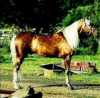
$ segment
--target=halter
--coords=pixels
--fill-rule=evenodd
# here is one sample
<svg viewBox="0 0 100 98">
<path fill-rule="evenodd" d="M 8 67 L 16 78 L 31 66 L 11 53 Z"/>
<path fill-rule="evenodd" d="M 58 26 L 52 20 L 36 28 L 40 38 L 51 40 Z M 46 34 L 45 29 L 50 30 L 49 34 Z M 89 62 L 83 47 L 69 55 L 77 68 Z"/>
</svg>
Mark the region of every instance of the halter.
<svg viewBox="0 0 100 98">
<path fill-rule="evenodd" d="M 83 25 L 81 27 L 79 31 L 80 32 L 82 32 L 82 30 L 85 26 L 90 27 L 90 20 L 86 19 L 83 19 L 79 21 L 82 22 Z"/>
</svg>

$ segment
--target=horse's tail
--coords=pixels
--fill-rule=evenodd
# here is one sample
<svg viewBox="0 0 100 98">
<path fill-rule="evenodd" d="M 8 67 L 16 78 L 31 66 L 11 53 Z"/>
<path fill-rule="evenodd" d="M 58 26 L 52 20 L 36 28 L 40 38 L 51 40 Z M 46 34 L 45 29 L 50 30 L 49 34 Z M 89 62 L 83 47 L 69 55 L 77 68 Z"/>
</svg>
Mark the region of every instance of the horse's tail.
<svg viewBox="0 0 100 98">
<path fill-rule="evenodd" d="M 14 64 L 16 63 L 16 50 L 15 43 L 16 35 L 14 35 L 11 40 L 10 46 L 11 56 L 13 65 Z"/>
</svg>

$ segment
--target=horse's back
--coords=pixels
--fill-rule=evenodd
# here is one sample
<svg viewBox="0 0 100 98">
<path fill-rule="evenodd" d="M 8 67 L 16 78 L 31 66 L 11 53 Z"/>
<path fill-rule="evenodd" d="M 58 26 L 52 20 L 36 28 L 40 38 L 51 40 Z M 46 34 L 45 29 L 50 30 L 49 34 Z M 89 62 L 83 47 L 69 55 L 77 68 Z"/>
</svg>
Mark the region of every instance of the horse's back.
<svg viewBox="0 0 100 98">
<path fill-rule="evenodd" d="M 17 40 L 30 41 L 31 41 L 33 36 L 34 36 L 34 34 L 30 32 L 21 32 L 16 36 L 16 40 Z"/>
</svg>

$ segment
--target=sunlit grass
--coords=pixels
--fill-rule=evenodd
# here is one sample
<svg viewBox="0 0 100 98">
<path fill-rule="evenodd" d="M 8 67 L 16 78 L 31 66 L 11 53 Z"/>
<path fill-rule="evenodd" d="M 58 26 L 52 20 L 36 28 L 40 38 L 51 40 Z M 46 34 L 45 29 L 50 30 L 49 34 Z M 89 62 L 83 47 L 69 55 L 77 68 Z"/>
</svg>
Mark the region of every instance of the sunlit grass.
<svg viewBox="0 0 100 98">
<path fill-rule="evenodd" d="M 43 56 L 33 55 L 31 55 L 26 58 L 25 59 L 22 65 L 21 66 L 21 72 L 24 77 L 29 77 L 31 78 L 37 76 L 35 77 L 39 77 L 39 75 L 43 75 L 43 69 L 41 68 L 42 64 L 57 63 L 63 62 L 63 59 L 59 58 L 41 57 Z M 72 61 L 87 62 L 92 62 L 96 63 L 96 66 L 99 71 L 100 69 L 100 63 L 99 65 L 100 55 L 98 54 L 94 55 L 74 55 L 72 59 Z M 91 83 L 94 82 L 92 83 L 96 82 L 94 83 L 100 83 L 100 81 L 99 74 L 93 75 L 88 73 L 86 74 L 73 75 L 72 78 L 76 81 L 82 82 L 80 81 L 86 82 L 84 81 L 88 82 L 87 81 Z M 0 74 L 6 77 L 7 75 L 11 75 L 8 77 L 12 77 L 12 71 L 14 66 L 13 66 L 11 62 L 11 58 L 9 56 L 9 54 L 7 58 L 9 58 L 5 60 L 5 62 L 0 64 L 1 69 Z M 55 73 L 51 78 L 51 79 L 60 80 L 58 79 L 62 80 L 60 79 L 64 80 L 65 75 L 64 73 L 60 74 Z M 6 79 L 8 78 L 3 78 Z"/>
<path fill-rule="evenodd" d="M 54 58 L 44 57 L 35 55 L 31 55 L 26 58 L 21 66 L 22 80 L 20 84 L 25 88 L 27 88 L 28 85 L 33 85 L 35 88 L 36 86 L 35 90 L 43 93 L 43 98 L 100 98 L 99 90 L 94 88 L 95 89 L 81 89 L 73 91 L 70 90 L 63 86 L 61 87 L 54 86 L 52 87 L 36 87 L 39 85 L 50 85 L 65 84 L 65 73 L 53 73 L 53 75 L 49 79 L 44 77 L 43 74 L 43 69 L 41 67 L 42 64 L 57 63 L 63 62 L 63 59 L 59 58 Z M 11 62 L 11 59 L 9 55 L 6 55 L 5 57 L 5 61 L 2 63 L 0 63 L 0 88 L 6 88 L 10 89 L 13 88 L 12 81 L 12 75 L 13 67 L 14 67 Z M 90 84 L 100 84 L 100 74 L 93 74 L 89 72 L 85 72 L 87 73 L 76 74 L 78 75 L 75 74 L 71 76 L 71 82 L 73 83 L 77 83 L 77 84 L 81 83 L 81 84 L 85 83 Z M 72 61 L 92 62 L 96 63 L 96 66 L 99 72 L 100 72 L 100 66 L 99 62 L 100 58 L 100 54 L 95 54 L 97 55 L 75 55 L 72 57 Z M 24 90 L 22 91 L 21 91 L 20 95 L 23 94 L 24 94 Z"/>
</svg>

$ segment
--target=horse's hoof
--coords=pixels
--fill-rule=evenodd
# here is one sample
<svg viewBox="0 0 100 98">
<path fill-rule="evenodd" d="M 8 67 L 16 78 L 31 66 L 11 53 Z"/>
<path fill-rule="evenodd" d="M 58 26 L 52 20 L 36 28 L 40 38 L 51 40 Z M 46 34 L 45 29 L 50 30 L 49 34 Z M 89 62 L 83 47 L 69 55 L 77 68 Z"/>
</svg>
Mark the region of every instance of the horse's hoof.
<svg viewBox="0 0 100 98">
<path fill-rule="evenodd" d="M 23 87 L 22 86 L 18 86 L 13 88 L 16 90 L 23 89 Z"/>
<path fill-rule="evenodd" d="M 14 87 L 15 92 L 17 90 L 19 90 L 19 88 L 16 88 Z"/>
<path fill-rule="evenodd" d="M 19 86 L 19 89 L 23 89 L 23 87 L 21 86 Z"/>
<path fill-rule="evenodd" d="M 20 88 L 18 86 L 14 86 L 13 88 L 14 90 L 18 90 Z"/>
<path fill-rule="evenodd" d="M 75 90 L 74 87 L 71 86 L 67 88 L 71 89 L 69 90 Z"/>
<path fill-rule="evenodd" d="M 70 87 L 71 90 L 75 90 L 73 86 Z"/>
<path fill-rule="evenodd" d="M 75 88 L 70 84 L 65 85 L 71 90 L 75 90 Z"/>
</svg>

